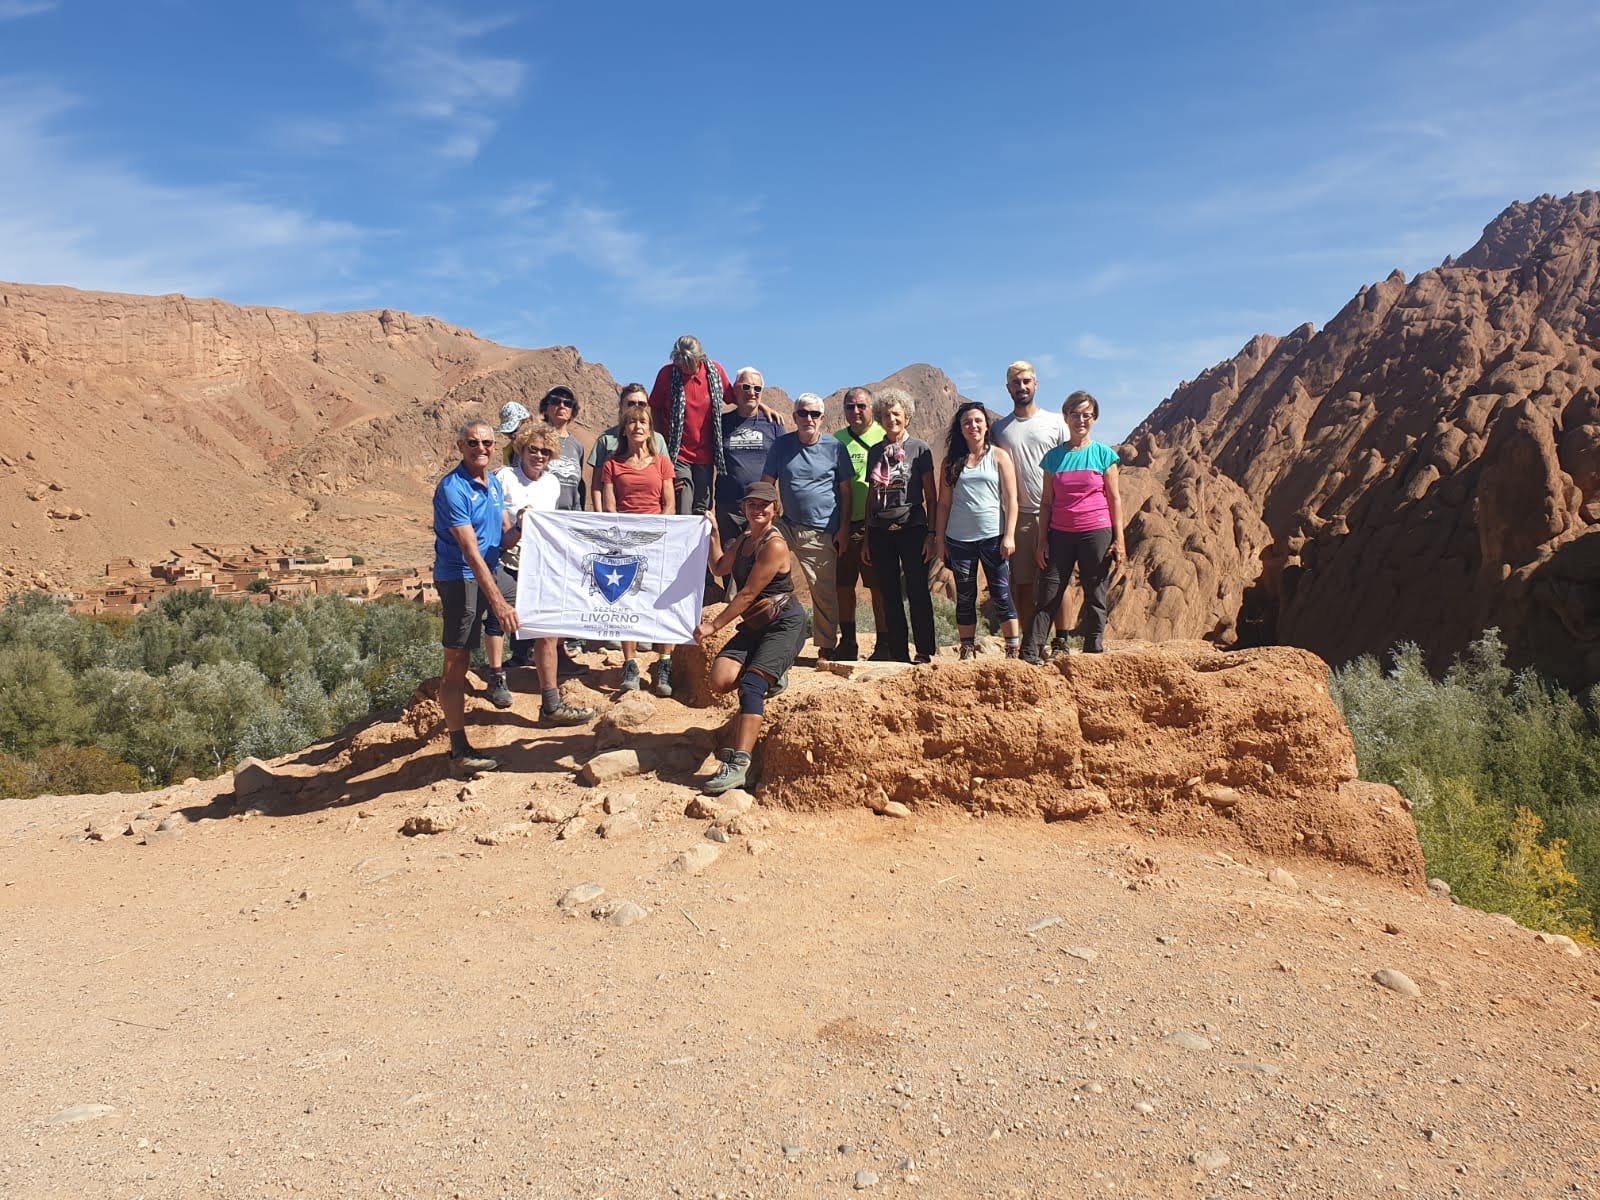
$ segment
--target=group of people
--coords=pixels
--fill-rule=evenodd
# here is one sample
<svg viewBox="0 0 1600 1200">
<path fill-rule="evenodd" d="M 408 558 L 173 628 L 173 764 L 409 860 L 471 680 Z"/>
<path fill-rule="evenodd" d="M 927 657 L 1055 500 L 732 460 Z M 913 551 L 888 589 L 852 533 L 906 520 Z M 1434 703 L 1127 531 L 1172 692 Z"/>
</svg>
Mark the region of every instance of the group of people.
<svg viewBox="0 0 1600 1200">
<path fill-rule="evenodd" d="M 961 658 L 975 657 L 980 567 L 1007 656 L 1037 664 L 1067 647 L 1065 596 L 1075 568 L 1085 597 L 1077 627 L 1086 653 L 1103 652 L 1110 572 L 1126 559 L 1116 450 L 1091 438 L 1099 401 L 1084 391 L 1067 396 L 1060 417 L 1037 407 L 1035 368 L 1021 360 L 1006 368 L 1012 411 L 993 423 L 982 403 L 963 403 L 952 417 L 942 454 L 909 433 L 915 401 L 901 388 L 851 388 L 842 395 L 844 426 L 829 436 L 824 401 L 812 392 L 794 398 L 791 431 L 763 401 L 764 378 L 751 366 L 730 377 L 692 335 L 684 335 L 649 390 L 633 382 L 620 390 L 616 425 L 602 433 L 587 456 L 569 429 L 579 406 L 570 388 L 552 388 L 540 402 L 538 419 L 518 402 L 504 406 L 498 424 L 470 421 L 459 432 L 460 465 L 440 482 L 435 495 L 435 577 L 445 617 L 442 700 L 455 767 L 467 772 L 492 769 L 496 762 L 469 746 L 463 716 L 467 667 L 482 623 L 490 700 L 503 707 L 512 703 L 501 657 L 506 636 L 514 636 L 517 556 L 522 511 L 548 509 L 707 516 L 711 544 L 707 597 L 728 603 L 695 631 L 702 643 L 737 619 L 741 629 L 719 652 L 709 676 L 713 690 L 738 692 L 739 711 L 718 772 L 703 788 L 715 794 L 744 784 L 768 698 L 781 691 L 806 639 L 807 613 L 795 596 L 791 570 L 797 564 L 811 595 L 810 632 L 820 659 L 857 660 L 857 584 L 869 589 L 877 635 L 871 660 L 927 663 L 936 651 L 930 574 L 948 566 L 954 581 Z M 595 713 L 562 700 L 558 680 L 585 670 L 555 638 L 513 644 L 512 665 L 535 665 L 542 694 L 542 723 L 585 724 Z M 670 647 L 658 646 L 652 688 L 660 696 L 672 693 Z M 623 642 L 622 688 L 637 689 L 643 682 L 635 645 Z M 505 467 L 492 468 L 495 433 L 513 438 Z"/>
</svg>

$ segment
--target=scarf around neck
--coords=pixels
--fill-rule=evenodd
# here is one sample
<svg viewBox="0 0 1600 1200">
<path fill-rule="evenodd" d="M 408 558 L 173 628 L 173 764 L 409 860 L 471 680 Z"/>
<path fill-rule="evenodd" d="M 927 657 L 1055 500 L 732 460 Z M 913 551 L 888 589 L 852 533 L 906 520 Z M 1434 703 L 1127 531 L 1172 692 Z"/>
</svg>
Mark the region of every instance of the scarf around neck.
<svg viewBox="0 0 1600 1200">
<path fill-rule="evenodd" d="M 711 403 L 709 417 L 713 438 L 715 468 L 719 474 L 726 473 L 722 437 L 721 417 L 724 401 L 720 373 L 708 358 L 704 363 Z M 672 392 L 671 425 L 667 435 L 669 457 L 676 463 L 682 444 L 686 417 L 685 376 L 677 363 L 673 361 L 671 378 Z"/>
</svg>

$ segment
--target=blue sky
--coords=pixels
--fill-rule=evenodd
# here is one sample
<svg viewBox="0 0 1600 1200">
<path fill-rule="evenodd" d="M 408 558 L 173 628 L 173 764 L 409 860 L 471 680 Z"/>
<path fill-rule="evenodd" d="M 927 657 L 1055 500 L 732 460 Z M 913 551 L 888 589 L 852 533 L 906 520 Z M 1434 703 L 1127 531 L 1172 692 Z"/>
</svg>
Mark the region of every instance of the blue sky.
<svg viewBox="0 0 1600 1200">
<path fill-rule="evenodd" d="M 729 369 L 752 362 L 787 389 L 826 392 L 924 360 L 945 368 L 967 393 L 999 405 L 1008 361 L 1032 358 L 1047 401 L 1084 386 L 1104 401 L 1103 436 L 1120 437 L 1180 382 L 1233 353 L 1253 334 L 1324 322 L 1365 283 L 1459 254 L 1509 201 L 1600 186 L 1600 8 L 1590 0 L 1294 5 L 1255 3 L 727 4 L 469 4 L 427 0 L 284 0 L 252 5 L 193 0 L 0 0 L 0 278 L 118 291 L 183 293 L 309 310 L 389 307 L 433 314 L 510 345 L 573 344 L 620 379 L 651 377 L 679 332 L 694 331 Z"/>
</svg>

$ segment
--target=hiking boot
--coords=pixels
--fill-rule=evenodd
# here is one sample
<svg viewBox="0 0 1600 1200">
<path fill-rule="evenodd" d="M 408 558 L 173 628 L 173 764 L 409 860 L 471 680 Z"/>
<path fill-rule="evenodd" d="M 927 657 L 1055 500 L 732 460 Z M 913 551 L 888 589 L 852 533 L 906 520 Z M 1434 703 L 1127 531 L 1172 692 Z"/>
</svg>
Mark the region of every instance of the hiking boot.
<svg viewBox="0 0 1600 1200">
<path fill-rule="evenodd" d="M 1103 635 L 1099 634 L 1085 636 L 1083 648 L 1085 654 L 1100 654 L 1105 652 Z"/>
<path fill-rule="evenodd" d="M 476 750 L 469 750 L 463 754 L 450 753 L 449 758 L 451 772 L 458 775 L 473 775 L 495 770 L 500 764 L 497 759 L 488 756 Z"/>
<path fill-rule="evenodd" d="M 1005 657 L 1009 659 L 1018 659 L 1020 656 L 1020 644 L 1007 644 L 1005 647 Z"/>
<path fill-rule="evenodd" d="M 918 651 L 913 660 L 914 665 L 926 665 L 932 662 L 932 654 L 922 652 Z"/>
<path fill-rule="evenodd" d="M 623 665 L 621 683 L 623 690 L 638 691 L 641 685 L 641 673 L 637 659 L 627 659 Z"/>
<path fill-rule="evenodd" d="M 975 644 L 964 640 L 960 645 L 959 656 L 959 661 L 968 661 L 977 658 L 977 650 Z"/>
<path fill-rule="evenodd" d="M 519 642 L 516 651 L 506 661 L 507 668 L 528 668 L 534 666 L 530 645 Z"/>
<path fill-rule="evenodd" d="M 587 724 L 595 719 L 594 709 L 576 707 L 564 701 L 555 708 L 541 707 L 540 724 L 548 726 L 575 726 Z"/>
<path fill-rule="evenodd" d="M 1052 657 L 1065 654 L 1070 654 L 1071 650 L 1071 645 L 1069 635 L 1057 635 L 1053 640 L 1050 647 Z"/>
<path fill-rule="evenodd" d="M 654 692 L 658 697 L 669 698 L 673 695 L 671 662 L 670 658 L 661 658 L 655 666 Z"/>
<path fill-rule="evenodd" d="M 508 685 L 505 670 L 489 671 L 487 678 L 488 687 L 487 692 L 487 697 L 494 706 L 500 709 L 506 709 L 511 707 L 513 703 L 513 697 Z"/>
<path fill-rule="evenodd" d="M 783 693 L 789 687 L 789 675 L 786 669 L 769 688 L 766 698 L 771 699 Z"/>
<path fill-rule="evenodd" d="M 1022 662 L 1035 666 L 1042 666 L 1044 661 L 1037 649 L 1029 645 L 1025 645 L 1021 648 L 1019 657 Z"/>
<path fill-rule="evenodd" d="M 750 756 L 747 752 L 731 751 L 729 757 L 723 764 L 719 771 L 702 785 L 702 792 L 709 795 L 720 795 L 730 790 L 744 786 L 747 779 L 750 763 Z"/>
<path fill-rule="evenodd" d="M 557 651 L 557 680 L 565 680 L 580 677 L 588 673 L 589 667 L 572 659 L 566 647 L 562 644 Z"/>
<path fill-rule="evenodd" d="M 837 646 L 825 653 L 826 658 L 831 661 L 858 661 L 860 656 L 857 642 L 853 640 L 846 640 L 840 642 Z M 819 652 L 819 658 L 823 657 L 823 652 Z"/>
</svg>

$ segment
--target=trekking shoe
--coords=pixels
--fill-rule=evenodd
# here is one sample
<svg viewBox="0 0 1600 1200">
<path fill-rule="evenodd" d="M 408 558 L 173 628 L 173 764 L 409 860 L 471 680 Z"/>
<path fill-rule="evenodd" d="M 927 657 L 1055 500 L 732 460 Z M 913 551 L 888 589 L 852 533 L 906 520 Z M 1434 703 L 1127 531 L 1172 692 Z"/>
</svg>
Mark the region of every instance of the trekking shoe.
<svg viewBox="0 0 1600 1200">
<path fill-rule="evenodd" d="M 1023 662 L 1035 666 L 1039 666 L 1043 665 L 1044 661 L 1037 649 L 1028 645 L 1024 645 L 1021 649 L 1019 658 Z"/>
<path fill-rule="evenodd" d="M 531 649 L 525 648 L 519 642 L 519 647 L 506 662 L 506 666 L 510 668 L 528 668 L 534 666 Z"/>
<path fill-rule="evenodd" d="M 622 688 L 626 690 L 639 691 L 641 684 L 641 673 L 637 659 L 627 659 L 623 665 L 621 683 Z"/>
<path fill-rule="evenodd" d="M 564 649 L 569 656 L 582 652 L 586 649 L 586 643 L 580 639 L 568 638 L 561 643 L 561 648 Z"/>
<path fill-rule="evenodd" d="M 501 709 L 506 709 L 511 707 L 513 703 L 513 697 L 508 685 L 504 670 L 488 672 L 487 680 L 488 684 L 487 697 L 494 706 Z"/>
<path fill-rule="evenodd" d="M 960 644 L 959 655 L 959 661 L 965 661 L 972 660 L 977 657 L 977 650 L 974 643 L 968 641 L 964 641 Z"/>
<path fill-rule="evenodd" d="M 746 782 L 750 764 L 750 754 L 733 750 L 718 772 L 702 785 L 702 792 L 709 795 L 719 795 L 735 788 L 742 787 Z"/>
<path fill-rule="evenodd" d="M 587 724 L 595 719 L 594 709 L 576 707 L 564 701 L 555 708 L 541 707 L 540 724 L 550 726 L 575 726 Z"/>
<path fill-rule="evenodd" d="M 853 640 L 848 641 L 842 641 L 834 648 L 826 653 L 826 658 L 831 661 L 858 661 L 860 656 L 858 644 Z M 819 658 L 823 656 L 819 651 Z"/>
<path fill-rule="evenodd" d="M 1100 654 L 1105 652 L 1103 635 L 1099 634 L 1085 636 L 1083 650 L 1087 654 Z"/>
<path fill-rule="evenodd" d="M 572 659 L 565 645 L 558 646 L 557 657 L 557 680 L 564 680 L 581 677 L 589 672 L 589 667 Z"/>
<path fill-rule="evenodd" d="M 492 771 L 500 765 L 498 760 L 474 749 L 460 755 L 452 753 L 448 756 L 452 773 L 459 775 L 472 775 Z"/>
<path fill-rule="evenodd" d="M 1009 659 L 1018 659 L 1020 656 L 1020 644 L 1007 644 L 1005 647 L 1005 657 Z"/>
<path fill-rule="evenodd" d="M 789 677 L 788 672 L 786 669 L 770 687 L 765 698 L 771 699 L 783 693 L 789 686 Z"/>
<path fill-rule="evenodd" d="M 1057 635 L 1052 641 L 1050 649 L 1052 657 L 1057 655 L 1070 654 L 1071 648 L 1070 639 L 1068 635 Z"/>
<path fill-rule="evenodd" d="M 929 653 L 918 652 L 913 659 L 914 665 L 926 665 L 930 663 L 932 657 Z"/>
<path fill-rule="evenodd" d="M 654 692 L 658 697 L 669 698 L 673 695 L 671 663 L 670 658 L 662 658 L 655 665 Z"/>
</svg>

